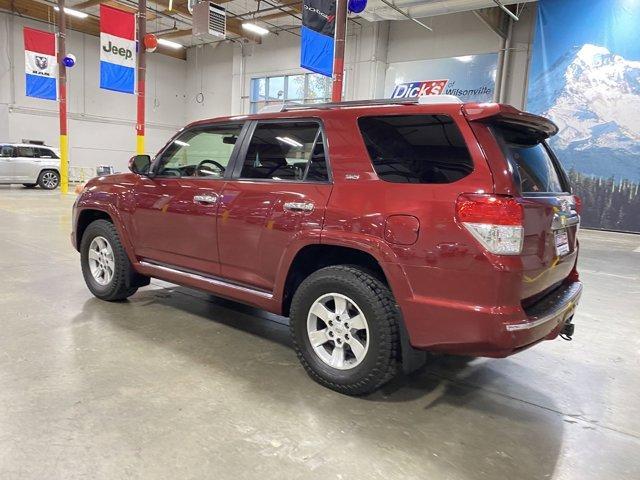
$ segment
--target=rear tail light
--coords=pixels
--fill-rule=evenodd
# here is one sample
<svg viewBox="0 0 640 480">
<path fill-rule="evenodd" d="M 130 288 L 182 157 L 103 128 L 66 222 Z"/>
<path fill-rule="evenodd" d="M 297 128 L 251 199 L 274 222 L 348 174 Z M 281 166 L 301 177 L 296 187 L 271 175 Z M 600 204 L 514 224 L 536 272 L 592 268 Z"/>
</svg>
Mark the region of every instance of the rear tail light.
<svg viewBox="0 0 640 480">
<path fill-rule="evenodd" d="M 574 201 L 574 205 L 575 211 L 579 214 L 581 214 L 582 210 L 582 202 L 581 198 L 577 195 L 573 195 Z"/>
<path fill-rule="evenodd" d="M 456 218 L 472 235 L 483 247 L 491 253 L 499 255 L 518 255 L 522 252 L 523 236 L 523 209 L 521 205 L 515 198 L 510 196 L 483 194 L 463 194 L 458 197 L 456 204 Z"/>
</svg>

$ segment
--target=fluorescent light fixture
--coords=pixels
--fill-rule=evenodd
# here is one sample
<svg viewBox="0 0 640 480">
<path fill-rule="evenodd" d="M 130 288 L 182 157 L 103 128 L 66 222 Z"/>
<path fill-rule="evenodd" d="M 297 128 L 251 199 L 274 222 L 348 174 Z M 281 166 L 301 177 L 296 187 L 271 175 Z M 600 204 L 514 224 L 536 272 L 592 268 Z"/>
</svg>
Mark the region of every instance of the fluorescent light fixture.
<svg viewBox="0 0 640 480">
<path fill-rule="evenodd" d="M 472 55 L 465 55 L 467 56 L 463 56 L 453 57 L 457 60 L 461 62 L 466 63 L 471 62 L 474 58 L 474 56 Z"/>
<path fill-rule="evenodd" d="M 180 49 L 185 47 L 179 43 L 168 40 L 159 37 L 158 42 L 159 44 L 168 47 L 175 49 Z"/>
<path fill-rule="evenodd" d="M 189 143 L 179 140 L 174 140 L 174 143 L 182 147 L 186 147 L 190 146 Z"/>
<path fill-rule="evenodd" d="M 84 19 L 88 17 L 88 14 L 80 11 L 75 10 L 65 7 L 64 10 L 65 14 L 72 16 L 77 18 Z M 54 6 L 54 11 L 59 11 L 59 7 L 58 6 Z"/>
<path fill-rule="evenodd" d="M 246 22 L 242 24 L 242 28 L 246 30 L 250 31 L 259 35 L 266 35 L 270 31 L 253 23 L 247 22 Z"/>
<path fill-rule="evenodd" d="M 291 137 L 277 137 L 275 138 L 281 142 L 282 142 L 297 148 L 303 147 L 303 144 L 300 143 L 295 140 L 290 138 Z"/>
</svg>

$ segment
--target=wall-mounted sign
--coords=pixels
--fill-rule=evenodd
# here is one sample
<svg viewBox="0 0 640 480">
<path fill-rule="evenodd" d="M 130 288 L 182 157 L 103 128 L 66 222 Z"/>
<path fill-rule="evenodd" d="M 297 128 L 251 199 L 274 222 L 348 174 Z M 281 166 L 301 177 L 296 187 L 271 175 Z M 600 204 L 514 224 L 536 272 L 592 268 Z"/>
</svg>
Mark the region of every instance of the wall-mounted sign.
<svg viewBox="0 0 640 480">
<path fill-rule="evenodd" d="M 497 53 L 435 59 L 390 63 L 386 75 L 385 92 L 387 97 L 394 98 L 410 98 L 425 95 L 437 95 L 444 94 L 457 96 L 463 101 L 473 101 L 484 102 L 493 100 L 498 57 Z"/>
</svg>

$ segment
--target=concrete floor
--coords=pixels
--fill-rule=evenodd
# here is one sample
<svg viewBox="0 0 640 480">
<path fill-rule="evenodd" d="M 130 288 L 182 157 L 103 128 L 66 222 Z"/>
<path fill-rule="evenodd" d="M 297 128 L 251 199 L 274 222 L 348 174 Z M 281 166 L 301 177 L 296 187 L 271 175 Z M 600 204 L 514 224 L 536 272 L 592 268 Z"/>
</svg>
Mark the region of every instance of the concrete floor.
<svg viewBox="0 0 640 480">
<path fill-rule="evenodd" d="M 285 319 L 193 291 L 156 282 L 122 304 L 106 303 L 92 297 L 82 281 L 78 255 L 69 244 L 71 196 L 0 185 L 0 471 L 0 479 L 237 479 L 580 479 L 640 479 L 640 236 L 582 231 L 581 271 L 586 285 L 573 342 L 553 340 L 505 360 L 440 358 L 410 378 L 401 378 L 367 398 L 349 398 L 325 389 L 308 379 L 291 349 Z"/>
</svg>

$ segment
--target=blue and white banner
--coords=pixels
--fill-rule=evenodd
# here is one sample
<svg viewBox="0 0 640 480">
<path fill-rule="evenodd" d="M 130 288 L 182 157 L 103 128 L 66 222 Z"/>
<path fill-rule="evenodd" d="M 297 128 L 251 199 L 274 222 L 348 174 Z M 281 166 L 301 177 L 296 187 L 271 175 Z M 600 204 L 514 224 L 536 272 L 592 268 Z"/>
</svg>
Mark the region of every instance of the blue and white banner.
<svg viewBox="0 0 640 480">
<path fill-rule="evenodd" d="M 134 94 L 135 88 L 136 53 L 135 28 L 135 17 L 133 13 L 126 12 L 110 6 L 103 4 L 100 7 L 100 88 L 120 92 Z"/>
<path fill-rule="evenodd" d="M 57 77 L 58 71 L 56 57 L 56 43 L 55 34 L 30 28 L 24 27 L 23 33 L 25 49 L 25 79 L 26 95 L 33 97 L 52 100 L 57 100 Z"/>
<path fill-rule="evenodd" d="M 333 71 L 336 0 L 304 0 L 301 33 L 301 55 L 300 66 L 317 73 L 327 76 L 332 76 Z"/>
<path fill-rule="evenodd" d="M 583 199 L 582 225 L 589 227 L 640 232 L 640 2 L 624 0 L 539 0 L 538 13 L 530 73 L 527 109 L 550 118 L 559 126 L 559 133 L 551 139 L 550 143 L 569 174 L 576 193 Z"/>
</svg>

